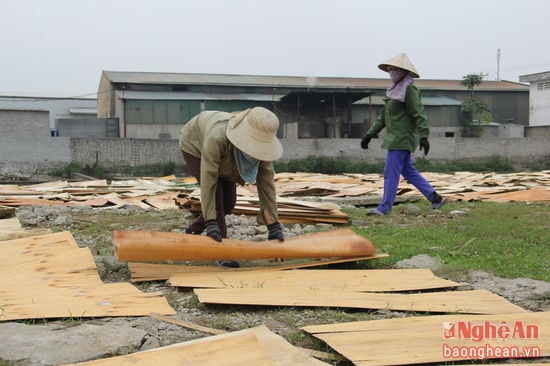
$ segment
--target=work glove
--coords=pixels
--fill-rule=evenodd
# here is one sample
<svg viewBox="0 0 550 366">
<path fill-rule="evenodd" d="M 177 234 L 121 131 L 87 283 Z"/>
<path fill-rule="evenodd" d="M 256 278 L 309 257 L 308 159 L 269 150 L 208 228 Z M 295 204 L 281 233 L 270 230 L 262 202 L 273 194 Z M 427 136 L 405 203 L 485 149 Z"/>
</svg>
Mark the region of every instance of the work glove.
<svg viewBox="0 0 550 366">
<path fill-rule="evenodd" d="M 420 138 L 419 145 L 419 149 L 421 152 L 424 148 L 424 153 L 425 157 L 427 155 L 430 148 L 430 145 L 427 138 Z"/>
<path fill-rule="evenodd" d="M 222 242 L 221 232 L 218 224 L 216 220 L 215 219 L 205 220 L 206 230 L 206 235 L 218 242 Z"/>
<path fill-rule="evenodd" d="M 368 145 L 373 137 L 367 134 L 361 139 L 361 148 L 366 149 L 368 149 Z"/>
<path fill-rule="evenodd" d="M 272 240 L 276 239 L 280 241 L 284 241 L 283 229 L 280 223 L 279 222 L 275 222 L 267 226 L 269 232 L 268 236 L 268 240 Z"/>
</svg>

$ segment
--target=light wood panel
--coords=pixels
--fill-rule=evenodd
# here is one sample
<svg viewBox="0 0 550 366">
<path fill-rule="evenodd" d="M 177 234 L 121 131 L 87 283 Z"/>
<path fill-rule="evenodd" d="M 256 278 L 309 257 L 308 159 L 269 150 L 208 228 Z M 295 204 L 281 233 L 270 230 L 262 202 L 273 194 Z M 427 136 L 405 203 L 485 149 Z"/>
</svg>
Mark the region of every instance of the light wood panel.
<svg viewBox="0 0 550 366">
<path fill-rule="evenodd" d="M 127 355 L 79 363 L 70 365 L 89 366 L 107 365 L 112 366 L 168 365 L 229 366 L 255 365 L 293 366 L 299 365 L 310 366 L 327 366 L 329 365 L 310 356 L 305 352 L 294 347 L 281 337 L 272 332 L 265 325 L 253 328 L 209 337 L 135 353 Z"/>
<path fill-rule="evenodd" d="M 0 219 L 0 241 L 21 238 L 31 236 L 41 235 L 51 233 L 51 230 L 47 228 L 43 228 L 31 229 L 27 230 L 22 227 L 18 218 L 16 217 L 6 218 Z"/>
<path fill-rule="evenodd" d="M 242 288 L 198 289 L 194 290 L 200 302 L 207 303 L 251 305 L 284 306 L 333 307 L 369 309 L 380 309 L 422 312 L 438 312 L 483 314 L 519 313 L 527 311 L 501 297 L 485 290 L 434 292 L 406 294 L 384 293 L 371 293 L 344 291 L 289 288 L 285 289 L 261 288 Z"/>
<path fill-rule="evenodd" d="M 321 270 L 310 269 L 304 270 L 269 271 L 255 270 L 236 272 L 200 272 L 172 275 L 169 280 L 172 286 L 199 288 L 238 288 L 287 289 L 291 288 L 302 289 L 312 289 L 321 290 L 382 292 L 401 291 L 454 287 L 461 286 L 458 283 L 436 277 L 429 269 L 350 270 Z"/>
<path fill-rule="evenodd" d="M 133 262 L 128 262 L 128 267 L 131 273 L 131 280 L 134 282 L 166 280 L 172 275 L 199 272 L 218 272 L 223 273 L 231 271 L 239 272 L 253 270 L 281 270 L 307 268 L 350 262 L 369 260 L 388 257 L 389 255 L 385 253 L 366 256 L 342 258 L 334 258 L 323 260 L 294 260 L 300 262 L 296 262 L 285 264 L 267 264 L 263 263 L 262 266 L 256 266 L 246 267 L 247 262 L 241 262 L 241 268 L 222 268 L 212 265 L 193 265 Z"/>
<path fill-rule="evenodd" d="M 550 356 L 550 338 L 545 334 L 550 327 L 550 312 L 536 312 L 493 315 L 457 315 L 425 316 L 356 322 L 311 326 L 307 326 L 302 329 L 325 342 L 356 365 L 365 366 L 437 363 L 475 359 L 477 357 L 466 357 L 458 359 L 452 359 L 444 357 L 443 350 L 444 343 L 452 347 L 474 347 L 479 346 L 504 347 L 517 346 L 521 350 L 526 346 L 539 347 L 542 356 L 546 357 Z M 508 338 L 488 337 L 480 342 L 462 338 L 444 339 L 444 324 L 460 322 L 470 323 L 476 325 L 484 325 L 486 321 L 491 325 L 497 327 L 504 323 L 513 329 L 518 322 L 522 322 L 523 326 L 532 325 L 537 326 L 540 332 L 538 337 L 530 339 Z"/>
<path fill-rule="evenodd" d="M 280 258 L 284 259 L 297 258 L 321 258 L 366 256 L 375 254 L 376 250 L 368 239 L 355 233 L 350 229 L 339 229 L 331 231 L 319 232 L 287 238 L 282 242 L 275 240 L 256 242 L 231 239 L 223 239 L 222 242 L 218 242 L 207 236 L 168 232 L 144 231 L 130 231 L 118 230 L 114 232 L 113 237 L 115 248 L 115 255 L 121 261 L 162 261 L 166 260 L 183 261 L 191 260 L 248 259 L 265 259 Z"/>
<path fill-rule="evenodd" d="M 4 241 L 0 243 L 2 250 L 0 261 L 0 321 L 23 319 L 70 317 L 129 316 L 147 315 L 151 312 L 171 315 L 176 313 L 168 304 L 162 293 L 143 293 L 129 283 L 103 283 L 98 275 L 93 257 L 88 248 L 79 248 L 70 231 Z"/>
</svg>

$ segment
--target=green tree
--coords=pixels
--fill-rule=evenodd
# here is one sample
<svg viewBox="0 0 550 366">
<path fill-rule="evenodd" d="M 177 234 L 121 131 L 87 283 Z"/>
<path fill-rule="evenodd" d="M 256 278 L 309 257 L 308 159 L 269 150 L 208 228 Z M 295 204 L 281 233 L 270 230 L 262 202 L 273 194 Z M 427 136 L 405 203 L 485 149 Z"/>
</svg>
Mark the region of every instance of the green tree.
<svg viewBox="0 0 550 366">
<path fill-rule="evenodd" d="M 469 74 L 465 76 L 464 76 L 461 82 L 461 85 L 465 86 L 467 89 L 471 91 L 471 98 L 474 98 L 474 88 L 482 83 L 483 79 L 484 78 L 480 75 L 476 74 Z"/>
<path fill-rule="evenodd" d="M 478 74 L 469 74 L 464 76 L 460 84 L 464 86 L 470 91 L 470 97 L 463 102 L 461 106 L 462 111 L 468 114 L 468 120 L 465 129 L 465 137 L 479 137 L 483 130 L 482 124 L 488 123 L 492 118 L 491 109 L 489 105 L 475 96 L 474 89 L 483 82 L 483 76 Z"/>
</svg>

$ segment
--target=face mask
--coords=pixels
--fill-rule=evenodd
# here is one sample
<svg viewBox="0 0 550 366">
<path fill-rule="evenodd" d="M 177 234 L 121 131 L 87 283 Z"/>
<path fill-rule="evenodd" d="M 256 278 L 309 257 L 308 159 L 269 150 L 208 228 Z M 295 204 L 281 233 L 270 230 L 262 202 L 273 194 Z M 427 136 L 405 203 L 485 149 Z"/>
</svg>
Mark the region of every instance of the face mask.
<svg viewBox="0 0 550 366">
<path fill-rule="evenodd" d="M 257 175 L 260 161 L 252 157 L 240 150 L 234 146 L 233 149 L 236 163 L 239 173 L 242 179 L 251 184 L 255 184 Z"/>
<path fill-rule="evenodd" d="M 389 73 L 390 79 L 395 83 L 401 80 L 405 75 L 407 71 L 400 69 L 393 69 L 389 71 Z"/>
</svg>

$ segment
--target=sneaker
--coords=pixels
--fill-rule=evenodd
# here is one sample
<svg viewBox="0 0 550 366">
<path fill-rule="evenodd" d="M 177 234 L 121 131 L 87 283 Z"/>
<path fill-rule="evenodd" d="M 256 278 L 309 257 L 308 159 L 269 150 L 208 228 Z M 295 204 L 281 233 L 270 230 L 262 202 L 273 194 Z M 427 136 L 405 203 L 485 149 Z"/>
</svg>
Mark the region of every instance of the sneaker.
<svg viewBox="0 0 550 366">
<path fill-rule="evenodd" d="M 216 262 L 218 266 L 226 268 L 239 268 L 240 266 L 239 262 L 231 260 L 219 260 Z"/>
<path fill-rule="evenodd" d="M 432 210 L 436 210 L 441 208 L 442 206 L 448 202 L 448 200 L 447 198 L 439 197 L 442 198 L 438 201 L 440 202 L 432 202 Z"/>
<path fill-rule="evenodd" d="M 384 216 L 385 214 L 385 213 L 376 208 L 372 210 L 367 212 L 366 215 L 369 216 Z"/>
</svg>

